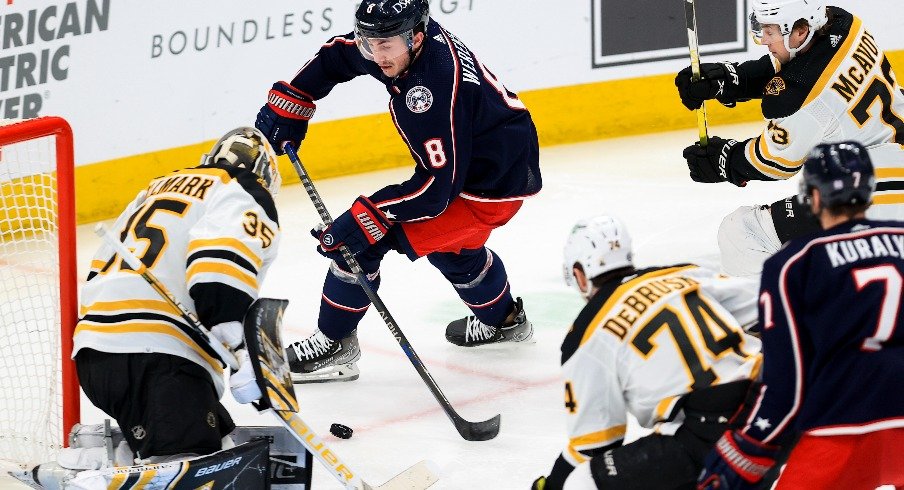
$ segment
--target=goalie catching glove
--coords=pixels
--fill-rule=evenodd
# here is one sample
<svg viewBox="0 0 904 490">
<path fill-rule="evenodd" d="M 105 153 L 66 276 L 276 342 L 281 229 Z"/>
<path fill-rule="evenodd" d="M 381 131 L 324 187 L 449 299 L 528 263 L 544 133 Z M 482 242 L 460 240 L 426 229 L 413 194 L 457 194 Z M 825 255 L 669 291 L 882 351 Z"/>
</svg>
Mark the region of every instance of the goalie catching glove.
<svg viewBox="0 0 904 490">
<path fill-rule="evenodd" d="M 254 126 L 264 134 L 278 155 L 284 154 L 283 145 L 287 141 L 297 148 L 305 137 L 308 126 L 308 122 L 314 114 L 316 106 L 310 96 L 285 82 L 275 82 L 268 94 L 268 102 L 259 110 Z"/>
<path fill-rule="evenodd" d="M 339 250 L 342 245 L 346 246 L 351 254 L 355 255 L 384 238 L 391 224 L 383 213 L 366 196 L 359 196 L 354 202 L 349 210 L 345 211 L 328 226 L 320 225 L 311 230 L 312 236 L 319 240 L 320 244 L 317 248 L 318 253 L 341 263 L 343 259 Z"/>
<path fill-rule="evenodd" d="M 726 107 L 735 107 L 740 93 L 740 81 L 736 64 L 730 63 L 701 63 L 700 68 L 701 79 L 692 82 L 692 68 L 688 67 L 680 71 L 675 78 L 675 84 L 677 88 L 683 105 L 690 110 L 699 109 L 705 100 L 716 99 Z"/>
</svg>

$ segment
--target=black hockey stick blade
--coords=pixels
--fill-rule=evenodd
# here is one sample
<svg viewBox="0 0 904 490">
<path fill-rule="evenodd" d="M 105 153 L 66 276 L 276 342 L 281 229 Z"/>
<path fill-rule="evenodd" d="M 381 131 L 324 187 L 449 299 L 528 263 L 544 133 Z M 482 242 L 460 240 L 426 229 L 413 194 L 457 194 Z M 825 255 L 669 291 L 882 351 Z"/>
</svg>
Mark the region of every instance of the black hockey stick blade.
<svg viewBox="0 0 904 490">
<path fill-rule="evenodd" d="M 477 422 L 471 422 L 464 419 L 459 416 L 452 419 L 457 430 L 464 439 L 470 441 L 485 441 L 490 440 L 496 437 L 500 431 L 501 415 L 498 414 L 488 420 Z"/>
</svg>

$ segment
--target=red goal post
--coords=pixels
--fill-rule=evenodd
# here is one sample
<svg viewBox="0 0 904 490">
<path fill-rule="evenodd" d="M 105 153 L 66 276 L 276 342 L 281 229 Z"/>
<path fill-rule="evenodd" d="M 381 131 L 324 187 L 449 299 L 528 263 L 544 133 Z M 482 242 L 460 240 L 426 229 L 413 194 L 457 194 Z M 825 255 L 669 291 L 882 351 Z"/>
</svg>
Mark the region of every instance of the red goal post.
<svg viewBox="0 0 904 490">
<path fill-rule="evenodd" d="M 78 313 L 75 221 L 73 136 L 70 126 L 63 118 L 48 116 L 28 120 L 0 121 L 0 284 L 0 320 L 3 330 L 0 334 L 0 459 L 22 463 L 35 463 L 51 459 L 60 448 L 66 445 L 69 429 L 78 421 L 80 393 L 74 363 L 70 360 L 73 333 Z"/>
</svg>

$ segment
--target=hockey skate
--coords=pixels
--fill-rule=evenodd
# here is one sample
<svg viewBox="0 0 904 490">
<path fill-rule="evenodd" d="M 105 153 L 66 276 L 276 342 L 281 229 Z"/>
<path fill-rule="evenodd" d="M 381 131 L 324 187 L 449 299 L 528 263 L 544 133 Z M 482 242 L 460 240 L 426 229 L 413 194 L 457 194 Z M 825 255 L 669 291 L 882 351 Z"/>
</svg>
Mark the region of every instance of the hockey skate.
<svg viewBox="0 0 904 490">
<path fill-rule="evenodd" d="M 290 368 L 292 381 L 296 383 L 311 383 L 341 381 L 351 381 L 359 378 L 359 370 L 355 363 L 360 357 L 360 351 L 356 331 L 336 342 L 324 335 L 319 329 L 314 334 L 302 341 L 293 343 L 286 349 Z"/>
<path fill-rule="evenodd" d="M 523 307 L 522 298 L 515 298 L 515 310 L 501 327 L 496 327 L 484 324 L 473 315 L 451 322 L 446 328 L 446 339 L 456 345 L 469 347 L 500 342 L 524 342 L 532 339 L 533 329 L 531 324 L 527 319 Z"/>
</svg>

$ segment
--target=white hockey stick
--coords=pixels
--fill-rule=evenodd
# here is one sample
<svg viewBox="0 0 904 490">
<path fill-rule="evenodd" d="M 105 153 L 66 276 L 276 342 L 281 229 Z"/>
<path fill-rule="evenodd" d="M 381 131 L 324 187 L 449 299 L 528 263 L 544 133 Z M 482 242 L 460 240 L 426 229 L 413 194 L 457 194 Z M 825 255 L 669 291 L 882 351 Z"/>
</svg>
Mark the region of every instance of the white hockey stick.
<svg viewBox="0 0 904 490">
<path fill-rule="evenodd" d="M 295 407 L 287 405 L 285 397 L 277 395 L 279 381 L 268 377 L 265 381 L 269 386 L 264 395 L 269 399 L 272 409 L 268 409 L 293 435 L 302 444 L 315 456 L 347 490 L 413 490 L 426 489 L 439 479 L 428 461 L 422 461 L 414 465 L 382 485 L 376 486 L 370 485 L 347 466 L 293 410 Z M 219 342 L 210 338 L 209 332 L 200 322 L 146 267 L 138 258 L 106 229 L 102 223 L 95 226 L 95 233 L 114 249 L 130 267 L 140 274 L 154 289 L 162 297 L 179 311 L 184 320 L 210 342 L 212 348 L 220 355 L 218 348 L 225 352 L 221 356 L 233 370 L 238 369 L 238 363 L 233 354 Z"/>
<path fill-rule="evenodd" d="M 101 222 L 95 228 L 95 233 L 103 239 L 105 243 L 111 246 L 114 250 L 133 270 L 139 274 L 154 288 L 156 292 L 178 311 L 183 318 L 219 357 L 224 363 L 234 370 L 238 369 L 239 365 L 233 353 L 218 340 L 211 338 L 210 332 L 200 322 L 194 314 L 183 305 L 179 301 L 124 244 L 111 234 Z"/>
</svg>

